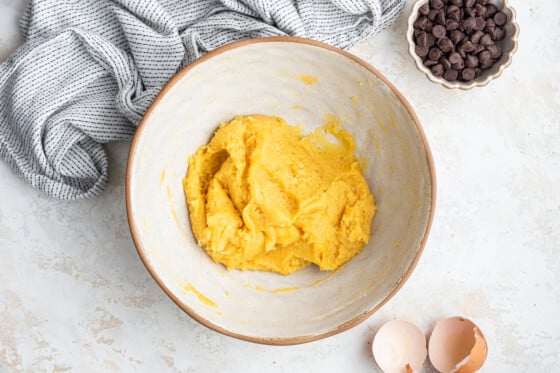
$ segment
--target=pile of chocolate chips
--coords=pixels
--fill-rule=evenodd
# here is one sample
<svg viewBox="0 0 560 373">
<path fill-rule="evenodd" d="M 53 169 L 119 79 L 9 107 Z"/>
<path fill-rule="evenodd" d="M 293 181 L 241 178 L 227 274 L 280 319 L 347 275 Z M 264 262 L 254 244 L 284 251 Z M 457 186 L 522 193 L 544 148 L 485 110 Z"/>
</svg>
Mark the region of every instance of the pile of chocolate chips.
<svg viewBox="0 0 560 373">
<path fill-rule="evenodd" d="M 431 0 L 419 8 L 418 17 L 414 24 L 415 53 L 422 58 L 424 65 L 430 69 L 434 76 L 440 76 L 449 81 L 459 80 L 467 82 L 479 77 L 482 71 L 490 68 L 502 55 L 501 48 L 494 43 L 505 38 L 505 31 L 504 27 L 507 22 L 507 16 L 494 5 L 487 0 Z"/>
</svg>

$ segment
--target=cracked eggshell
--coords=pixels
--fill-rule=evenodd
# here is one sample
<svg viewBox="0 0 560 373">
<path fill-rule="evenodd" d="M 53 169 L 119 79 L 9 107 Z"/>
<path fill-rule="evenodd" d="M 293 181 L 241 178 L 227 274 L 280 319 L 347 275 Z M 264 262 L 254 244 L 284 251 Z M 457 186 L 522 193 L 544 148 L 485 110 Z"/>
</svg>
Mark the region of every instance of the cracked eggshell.
<svg viewBox="0 0 560 373">
<path fill-rule="evenodd" d="M 480 369 L 486 360 L 488 350 L 486 341 L 480 329 L 471 321 L 465 318 L 459 317 L 452 317 L 439 321 L 434 328 L 429 340 L 429 357 L 432 364 L 437 370 L 443 373 L 473 373 Z"/>
<path fill-rule="evenodd" d="M 384 324 L 375 335 L 372 345 L 372 350 L 375 360 L 380 368 L 386 373 L 402 373 L 419 372 L 427 356 L 426 341 L 424 334 L 417 326 L 406 321 L 400 320 L 393 320 Z"/>
</svg>

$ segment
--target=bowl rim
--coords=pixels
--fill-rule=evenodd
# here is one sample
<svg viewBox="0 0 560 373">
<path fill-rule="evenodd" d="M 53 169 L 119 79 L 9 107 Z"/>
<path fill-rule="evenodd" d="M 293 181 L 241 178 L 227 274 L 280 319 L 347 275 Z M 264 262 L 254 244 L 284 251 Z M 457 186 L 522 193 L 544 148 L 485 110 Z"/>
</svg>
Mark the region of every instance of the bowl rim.
<svg viewBox="0 0 560 373">
<path fill-rule="evenodd" d="M 518 24 L 516 10 L 510 4 L 508 0 L 503 0 L 503 5 L 502 9 L 506 9 L 511 15 L 509 22 L 513 28 L 514 32 L 510 37 L 512 44 L 512 48 L 508 51 L 504 53 L 505 60 L 499 64 L 498 68 L 494 73 L 486 75 L 482 80 L 474 79 L 469 82 L 455 81 L 448 81 L 442 77 L 437 77 L 433 75 L 429 68 L 424 65 L 422 59 L 415 53 L 415 43 L 413 39 L 414 23 L 418 15 L 419 8 L 431 0 L 415 0 L 412 6 L 407 22 L 407 28 L 405 36 L 408 46 L 408 53 L 414 60 L 416 68 L 421 72 L 433 83 L 439 84 L 448 89 L 454 89 L 469 90 L 476 87 L 483 87 L 487 85 L 492 81 L 500 77 L 505 69 L 512 63 L 513 57 L 518 48 L 520 29 Z"/>
<path fill-rule="evenodd" d="M 433 220 L 436 201 L 436 180 L 435 169 L 432 154 L 424 132 L 417 116 L 410 104 L 395 86 L 376 69 L 360 58 L 350 53 L 333 46 L 311 39 L 288 36 L 275 36 L 238 41 L 228 44 L 209 52 L 185 67 L 177 73 L 166 83 L 146 112 L 139 124 L 130 146 L 127 163 L 125 187 L 127 219 L 133 242 L 140 258 L 153 279 L 174 303 L 192 318 L 201 324 L 224 335 L 251 342 L 268 345 L 296 345 L 318 340 L 343 332 L 359 324 L 378 310 L 398 292 L 414 271 L 427 241 Z M 339 54 L 357 63 L 368 70 L 389 87 L 401 102 L 412 118 L 424 147 L 430 175 L 431 191 L 431 204 L 427 224 L 421 241 L 412 262 L 406 272 L 391 291 L 376 305 L 371 309 L 362 313 L 348 321 L 338 325 L 332 329 L 322 333 L 291 337 L 259 337 L 233 332 L 212 322 L 196 313 L 189 305 L 181 301 L 166 285 L 148 258 L 139 238 L 138 226 L 132 211 L 131 190 L 132 167 L 137 151 L 139 140 L 154 109 L 172 87 L 195 67 L 216 56 L 228 51 L 257 43 L 293 43 L 322 48 Z"/>
</svg>

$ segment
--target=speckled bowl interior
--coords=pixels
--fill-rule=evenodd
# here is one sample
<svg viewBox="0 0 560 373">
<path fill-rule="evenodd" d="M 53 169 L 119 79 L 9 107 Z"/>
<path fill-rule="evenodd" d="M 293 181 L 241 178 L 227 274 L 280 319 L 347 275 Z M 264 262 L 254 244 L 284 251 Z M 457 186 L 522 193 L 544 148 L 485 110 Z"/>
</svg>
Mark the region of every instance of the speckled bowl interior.
<svg viewBox="0 0 560 373">
<path fill-rule="evenodd" d="M 424 4 L 429 2 L 429 0 L 417 0 L 413 5 L 408 21 L 408 27 L 406 37 L 409 47 L 408 51 L 414 60 L 417 68 L 426 75 L 430 81 L 440 84 L 446 88 L 468 90 L 477 87 L 485 86 L 491 81 L 498 78 L 502 73 L 512 62 L 512 58 L 518 47 L 519 27 L 516 20 L 516 13 L 507 0 L 490 0 L 489 2 L 495 5 L 507 15 L 508 21 L 505 26 L 506 35 L 503 40 L 495 43 L 502 49 L 503 53 L 502 57 L 490 68 L 486 70 L 477 78 L 469 82 L 455 81 L 448 81 L 442 77 L 438 77 L 434 76 L 429 68 L 424 65 L 422 59 L 415 53 L 414 30 L 413 24 L 418 17 L 418 9 Z"/>
<path fill-rule="evenodd" d="M 251 341 L 270 344 L 291 344 L 307 342 L 340 332 L 362 321 L 391 297 L 411 274 L 426 241 L 434 210 L 435 176 L 429 149 L 415 114 L 400 93 L 374 69 L 350 54 L 316 42 L 292 38 L 269 38 L 236 43 L 210 53 L 182 71 L 168 84 L 145 115 L 131 146 L 127 175 L 127 208 L 131 232 L 140 256 L 150 273 L 167 294 L 187 313 L 205 325 L 225 334 Z M 219 124 L 237 115 L 254 113 L 282 116 L 290 124 L 300 124 L 310 131 L 324 123 L 326 115 L 332 114 L 340 118 L 344 126 L 357 139 L 357 155 L 367 160 L 366 178 L 378 204 L 378 210 L 373 222 L 371 240 L 359 255 L 335 272 L 321 272 L 314 265 L 287 276 L 264 272 L 228 270 L 212 261 L 197 244 L 191 232 L 182 184 L 187 168 L 187 158 L 210 139 Z M 303 73 L 318 79 L 312 85 Z"/>
</svg>

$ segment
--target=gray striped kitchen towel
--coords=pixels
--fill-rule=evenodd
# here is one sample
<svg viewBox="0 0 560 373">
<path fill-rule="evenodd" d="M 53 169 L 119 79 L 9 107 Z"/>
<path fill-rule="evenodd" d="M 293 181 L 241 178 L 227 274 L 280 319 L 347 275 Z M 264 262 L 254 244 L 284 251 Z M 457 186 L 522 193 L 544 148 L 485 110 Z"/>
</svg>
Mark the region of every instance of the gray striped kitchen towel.
<svg viewBox="0 0 560 373">
<path fill-rule="evenodd" d="M 147 108 L 165 83 L 180 69 L 206 52 L 227 43 L 242 39 L 282 35 L 290 35 L 311 38 L 343 48 L 347 48 L 389 26 L 403 7 L 406 0 L 111 0 L 31 0 L 24 11 L 20 26 L 26 42 L 0 65 L 0 156 L 29 183 L 52 197 L 70 199 L 95 196 L 103 190 L 107 182 L 108 162 L 103 143 L 130 138 Z"/>
</svg>

